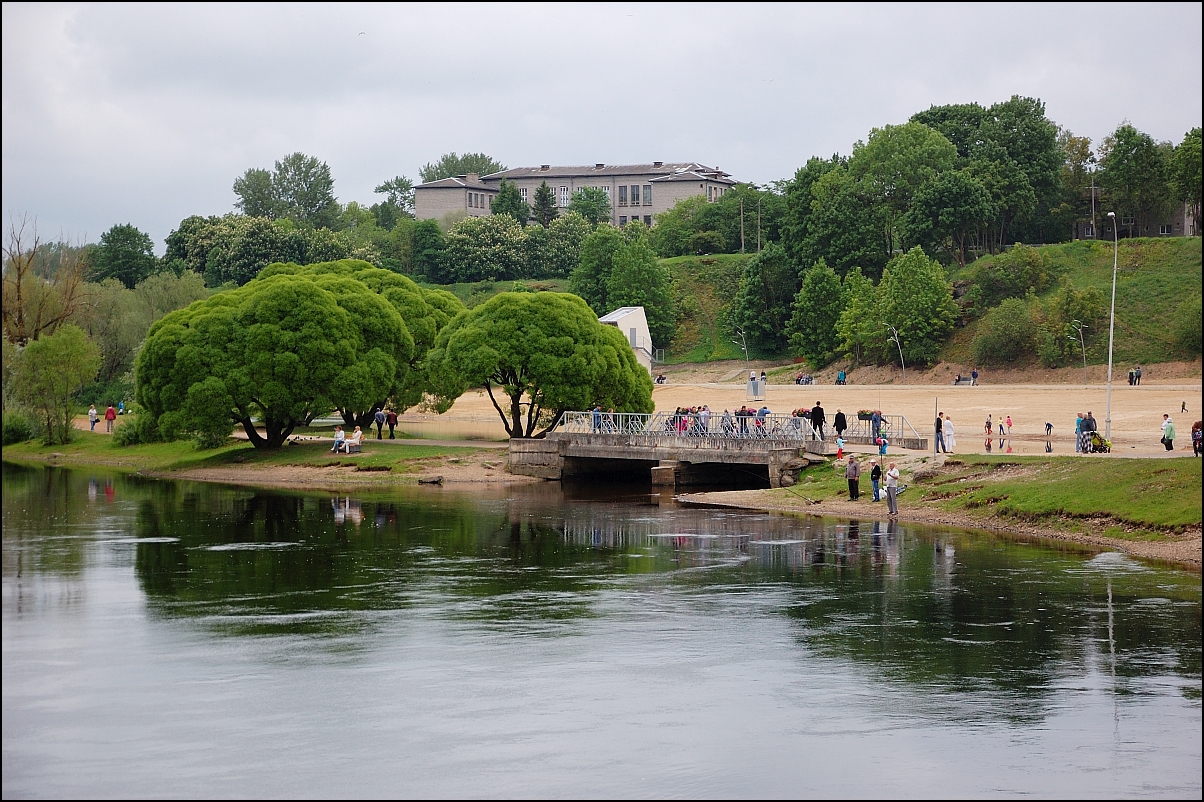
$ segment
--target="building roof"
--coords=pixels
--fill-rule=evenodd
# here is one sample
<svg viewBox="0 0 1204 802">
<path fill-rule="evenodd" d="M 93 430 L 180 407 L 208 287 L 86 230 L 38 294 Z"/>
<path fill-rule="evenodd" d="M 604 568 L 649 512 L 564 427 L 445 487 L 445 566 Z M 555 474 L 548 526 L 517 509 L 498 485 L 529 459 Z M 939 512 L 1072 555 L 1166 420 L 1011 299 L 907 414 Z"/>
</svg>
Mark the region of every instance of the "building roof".
<svg viewBox="0 0 1204 802">
<path fill-rule="evenodd" d="M 494 192 L 497 188 L 481 182 L 479 179 L 475 181 L 470 181 L 467 176 L 455 176 L 417 185 L 415 189 L 421 188 L 425 189 L 440 188 L 468 188 Z"/>
<path fill-rule="evenodd" d="M 635 312 L 643 310 L 643 307 L 636 306 L 634 307 L 623 307 L 615 310 L 598 319 L 600 323 L 614 323 Z"/>
<path fill-rule="evenodd" d="M 511 180 L 521 178 L 585 178 L 595 176 L 646 176 L 651 180 L 671 178 L 678 175 L 690 174 L 689 180 L 698 180 L 700 176 L 710 180 L 717 180 L 726 183 L 733 183 L 728 174 L 716 168 L 711 168 L 696 162 L 678 163 L 654 163 L 648 164 L 618 165 L 594 164 L 596 165 L 520 167 L 509 169 L 484 176 L 484 181 L 499 181 L 504 178 Z"/>
</svg>

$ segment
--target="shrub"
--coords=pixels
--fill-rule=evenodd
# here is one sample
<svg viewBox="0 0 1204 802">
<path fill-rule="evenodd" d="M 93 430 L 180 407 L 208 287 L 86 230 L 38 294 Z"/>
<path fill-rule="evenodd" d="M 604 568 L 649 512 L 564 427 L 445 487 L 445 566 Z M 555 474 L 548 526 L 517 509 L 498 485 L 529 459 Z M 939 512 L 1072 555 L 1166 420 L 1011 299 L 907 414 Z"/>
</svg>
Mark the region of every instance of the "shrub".
<svg viewBox="0 0 1204 802">
<path fill-rule="evenodd" d="M 722 236 L 719 232 L 711 230 L 698 231 L 692 236 L 690 241 L 693 252 L 698 255 L 705 255 L 715 253 L 723 253 L 726 249 L 726 245 Z"/>
<path fill-rule="evenodd" d="M 125 416 L 115 428 L 112 436 L 115 443 L 120 446 L 127 446 L 159 442 L 166 439 L 160 430 L 153 415 L 145 412 L 139 412 Z"/>
<path fill-rule="evenodd" d="M 7 412 L 3 414 L 2 437 L 2 443 L 6 446 L 30 440 L 35 436 L 35 427 L 33 422 L 24 414 L 17 412 Z"/>
<path fill-rule="evenodd" d="M 1026 304 L 1022 299 L 1007 299 L 984 316 L 979 326 L 979 332 L 971 344 L 975 361 L 984 364 L 997 364 L 1011 362 L 1033 351 L 1035 344 L 1035 326 Z"/>
</svg>

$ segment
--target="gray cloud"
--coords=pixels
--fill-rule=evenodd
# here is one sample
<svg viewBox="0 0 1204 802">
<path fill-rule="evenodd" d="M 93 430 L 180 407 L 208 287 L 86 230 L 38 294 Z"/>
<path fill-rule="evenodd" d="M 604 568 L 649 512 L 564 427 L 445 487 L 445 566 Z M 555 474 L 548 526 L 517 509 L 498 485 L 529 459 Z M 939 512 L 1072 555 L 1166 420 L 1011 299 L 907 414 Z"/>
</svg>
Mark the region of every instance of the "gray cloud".
<svg viewBox="0 0 1204 802">
<path fill-rule="evenodd" d="M 330 163 L 341 200 L 373 201 L 372 186 L 396 174 L 415 176 L 419 166 L 450 150 L 486 151 L 509 165 L 694 159 L 719 165 L 740 179 L 762 182 L 788 177 L 811 156 L 846 152 L 873 127 L 898 122 L 933 104 L 975 101 L 987 104 L 1018 94 L 1041 97 L 1056 122 L 1097 141 L 1126 119 L 1159 139 L 1177 140 L 1201 118 L 1201 5 L 1060 5 L 550 5 L 52 6 L 3 5 L 3 191 L 5 212 L 35 214 L 44 233 L 96 236 L 115 223 L 132 222 L 160 241 L 185 215 L 229 212 L 234 177 L 298 149 Z"/>
</svg>

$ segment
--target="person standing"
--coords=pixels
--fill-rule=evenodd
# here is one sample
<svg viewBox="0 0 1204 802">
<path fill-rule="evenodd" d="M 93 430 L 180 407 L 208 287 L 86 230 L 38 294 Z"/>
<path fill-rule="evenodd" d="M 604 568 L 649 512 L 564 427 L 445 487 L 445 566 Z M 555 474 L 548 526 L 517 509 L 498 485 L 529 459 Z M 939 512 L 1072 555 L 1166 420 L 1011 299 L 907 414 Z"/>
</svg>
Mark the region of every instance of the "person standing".
<svg viewBox="0 0 1204 802">
<path fill-rule="evenodd" d="M 898 512 L 897 500 L 898 482 L 900 477 L 900 473 L 894 462 L 890 462 L 885 475 L 886 479 L 886 494 L 888 509 L 888 515 L 891 517 L 897 516 Z"/>
<path fill-rule="evenodd" d="M 1082 453 L 1082 435 L 1083 417 L 1082 413 L 1076 413 L 1075 430 L 1075 449 L 1076 453 Z"/>
<path fill-rule="evenodd" d="M 394 409 L 390 408 L 386 415 L 386 422 L 390 431 L 390 435 L 389 439 L 391 440 L 395 439 L 395 428 L 398 422 L 398 416 Z"/>
<path fill-rule="evenodd" d="M 992 417 L 989 412 L 985 422 L 985 435 L 989 438 L 992 434 L 993 423 L 992 421 Z"/>
<path fill-rule="evenodd" d="M 845 476 L 848 481 L 849 493 L 850 500 L 858 500 L 859 496 L 859 488 L 860 466 L 854 454 L 850 454 L 846 465 Z"/>
<path fill-rule="evenodd" d="M 1130 386 L 1134 386 L 1135 380 L 1135 372 L 1133 368 L 1130 368 L 1128 372 L 1128 383 Z"/>
<path fill-rule="evenodd" d="M 1166 451 L 1173 451 L 1173 441 L 1175 437 L 1175 430 L 1174 425 L 1168 414 L 1164 414 L 1162 425 L 1162 443 L 1164 444 Z"/>
<path fill-rule="evenodd" d="M 106 432 L 110 434 L 113 430 L 113 426 L 117 415 L 116 410 L 110 402 L 104 415 L 106 423 Z"/>
<path fill-rule="evenodd" d="M 1192 424 L 1191 434 L 1193 449 L 1193 455 L 1199 457 L 1204 450 L 1204 421 L 1198 421 Z"/>
<path fill-rule="evenodd" d="M 847 421 L 846 417 L 842 411 L 838 408 L 833 420 L 833 426 L 838 438 L 842 438 L 847 428 Z"/>
<path fill-rule="evenodd" d="M 955 430 L 950 416 L 946 415 L 944 422 L 944 434 L 946 453 L 953 453 L 955 446 Z"/>
<path fill-rule="evenodd" d="M 99 419 L 99 415 L 96 408 L 95 404 L 91 404 L 88 413 L 88 417 L 90 425 L 90 431 L 94 431 L 97 423 Z"/>
<path fill-rule="evenodd" d="M 818 439 L 822 441 L 824 437 L 823 429 L 826 422 L 826 414 L 818 400 L 811 411 L 811 423 L 814 431 Z"/>
<path fill-rule="evenodd" d="M 1009 413 L 1006 418 L 1007 433 L 1010 438 L 1012 425 L 1012 420 Z"/>
<path fill-rule="evenodd" d="M 882 419 L 882 415 L 881 411 L 875 409 L 871 416 L 871 433 L 875 443 L 881 435 Z"/>
<path fill-rule="evenodd" d="M 871 468 L 870 476 L 872 484 L 873 494 L 873 502 L 880 502 L 880 483 L 882 475 L 882 470 L 876 459 L 871 458 L 870 462 Z"/>
<path fill-rule="evenodd" d="M 1004 419 L 998 419 L 998 433 L 1001 438 L 1005 435 L 1005 426 Z"/>
<path fill-rule="evenodd" d="M 386 420 L 386 416 L 383 409 L 378 408 L 375 413 L 374 418 L 377 429 L 377 439 L 382 440 L 383 428 Z"/>
<path fill-rule="evenodd" d="M 935 423 L 935 449 L 937 453 L 947 451 L 945 447 L 943 431 L 944 417 L 944 413 L 938 413 Z"/>
<path fill-rule="evenodd" d="M 1135 384 L 1140 387 L 1142 375 L 1142 369 L 1140 365 L 1137 365 L 1134 372 L 1135 376 Z"/>
<path fill-rule="evenodd" d="M 593 409 L 591 417 L 592 430 L 595 434 L 601 432 L 602 414 L 600 405 L 598 405 Z"/>
<path fill-rule="evenodd" d="M 976 367 L 973 367 L 971 374 L 971 386 L 976 386 L 979 375 Z"/>
</svg>

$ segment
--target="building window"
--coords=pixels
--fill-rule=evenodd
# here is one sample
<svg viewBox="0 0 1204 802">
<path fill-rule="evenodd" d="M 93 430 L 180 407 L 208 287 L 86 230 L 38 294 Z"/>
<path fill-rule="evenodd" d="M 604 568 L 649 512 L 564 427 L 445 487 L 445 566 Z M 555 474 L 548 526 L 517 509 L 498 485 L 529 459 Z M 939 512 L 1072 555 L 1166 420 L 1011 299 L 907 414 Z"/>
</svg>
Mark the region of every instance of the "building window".
<svg viewBox="0 0 1204 802">
<path fill-rule="evenodd" d="M 1084 227 L 1084 238 L 1094 238 L 1094 230 L 1092 225 L 1089 224 Z"/>
<path fill-rule="evenodd" d="M 640 185 L 632 185 L 630 188 L 630 201 L 633 206 L 640 204 Z"/>
<path fill-rule="evenodd" d="M 568 186 L 560 186 L 560 207 L 568 207 L 570 203 L 570 195 Z"/>
<path fill-rule="evenodd" d="M 619 185 L 619 195 L 618 206 L 627 206 L 627 197 L 628 187 L 625 185 Z"/>
<path fill-rule="evenodd" d="M 607 195 L 608 199 L 610 195 L 610 189 L 611 189 L 609 185 L 606 185 L 601 187 L 602 191 Z"/>
<path fill-rule="evenodd" d="M 651 228 L 652 222 L 652 215 L 645 215 L 643 219 L 644 225 Z"/>
<path fill-rule="evenodd" d="M 1160 225 L 1159 233 L 1164 236 L 1173 234 L 1172 226 L 1168 224 L 1163 224 L 1165 225 Z"/>
<path fill-rule="evenodd" d="M 643 193 L 643 205 L 651 205 L 652 201 L 652 189 L 651 185 L 645 185 Z"/>
<path fill-rule="evenodd" d="M 628 220 L 627 216 L 620 216 L 619 219 L 619 223 L 620 227 L 624 226 L 627 224 L 627 220 Z"/>
<path fill-rule="evenodd" d="M 707 197 L 708 201 L 712 201 L 713 199 L 713 190 L 714 189 L 709 186 L 707 188 Z"/>
<path fill-rule="evenodd" d="M 528 200 L 528 190 L 525 186 L 519 189 L 521 199 L 526 204 Z"/>
<path fill-rule="evenodd" d="M 494 196 L 487 196 L 487 205 L 491 210 L 492 202 L 492 197 Z"/>
</svg>

